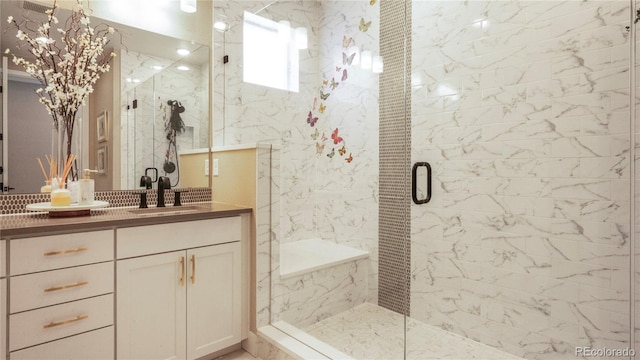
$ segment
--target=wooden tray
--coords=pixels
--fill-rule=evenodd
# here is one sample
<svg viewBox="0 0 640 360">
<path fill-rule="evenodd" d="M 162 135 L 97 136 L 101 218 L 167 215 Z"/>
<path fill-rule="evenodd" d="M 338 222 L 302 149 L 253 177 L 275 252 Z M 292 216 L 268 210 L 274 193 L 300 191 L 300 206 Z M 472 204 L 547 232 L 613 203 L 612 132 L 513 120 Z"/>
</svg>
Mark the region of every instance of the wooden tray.
<svg viewBox="0 0 640 360">
<path fill-rule="evenodd" d="M 109 203 L 106 201 L 94 201 L 94 203 L 85 205 L 72 204 L 69 206 L 51 206 L 51 202 L 36 203 L 27 205 L 25 210 L 37 212 L 48 212 L 50 217 L 60 217 L 83 216 L 90 215 L 90 210 L 95 209 L 108 207 Z"/>
</svg>

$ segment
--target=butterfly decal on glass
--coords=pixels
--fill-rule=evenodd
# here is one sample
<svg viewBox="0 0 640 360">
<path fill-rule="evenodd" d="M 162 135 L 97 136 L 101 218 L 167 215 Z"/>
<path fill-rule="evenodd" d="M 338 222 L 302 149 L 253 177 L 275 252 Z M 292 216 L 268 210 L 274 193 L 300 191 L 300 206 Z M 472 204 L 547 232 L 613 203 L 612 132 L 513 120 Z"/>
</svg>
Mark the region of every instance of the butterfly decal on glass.
<svg viewBox="0 0 640 360">
<path fill-rule="evenodd" d="M 336 66 L 336 72 L 340 72 L 342 69 L 342 67 Z"/>
<path fill-rule="evenodd" d="M 335 153 L 335 148 L 332 148 L 331 152 L 327 154 L 327 157 L 332 158 L 334 157 Z"/>
<path fill-rule="evenodd" d="M 312 112 L 313 111 L 309 111 L 307 119 L 307 123 L 312 127 L 314 127 L 318 120 L 318 117 L 313 117 Z"/>
<path fill-rule="evenodd" d="M 325 105 L 322 103 L 321 103 L 318 110 L 321 112 L 319 113 L 324 113 L 324 112 L 326 109 L 326 105 Z"/>
<path fill-rule="evenodd" d="M 342 148 L 339 149 L 339 153 L 341 157 L 342 156 L 346 153 L 346 148 L 343 144 Z"/>
<path fill-rule="evenodd" d="M 328 140 L 328 139 L 325 134 L 326 133 L 323 133 L 321 139 L 322 142 L 324 142 Z"/>
<path fill-rule="evenodd" d="M 348 48 L 354 41 L 352 37 L 347 38 L 347 37 L 345 34 L 343 37 L 343 48 Z"/>
<path fill-rule="evenodd" d="M 343 65 L 351 65 L 355 57 L 356 53 L 353 53 L 350 55 L 348 57 L 346 53 L 342 52 L 343 61 Z"/>
<path fill-rule="evenodd" d="M 348 76 L 347 71 L 347 69 L 344 69 L 343 72 L 341 79 L 342 82 L 343 80 L 343 82 L 347 80 Z"/>
<path fill-rule="evenodd" d="M 337 128 L 332 132 L 331 136 L 331 140 L 332 139 L 335 145 L 336 145 L 344 141 L 343 138 L 338 135 L 338 128 Z"/>
<path fill-rule="evenodd" d="M 316 151 L 317 155 L 321 155 L 323 153 L 325 146 L 324 144 L 316 143 Z"/>
<path fill-rule="evenodd" d="M 362 32 L 366 32 L 369 30 L 369 26 L 370 28 L 372 22 L 371 21 L 365 22 L 364 18 L 361 18 L 359 26 L 359 30 Z"/>
<path fill-rule="evenodd" d="M 325 94 L 321 89 L 320 94 L 320 96 L 322 100 L 327 100 L 327 99 L 330 95 L 332 93 L 327 93 Z"/>
<path fill-rule="evenodd" d="M 315 130 L 313 134 L 311 134 L 311 138 L 316 141 L 319 136 L 319 132 L 317 128 L 315 128 Z"/>
<path fill-rule="evenodd" d="M 375 4 L 377 0 L 370 0 L 370 2 L 369 2 L 371 6 L 375 5 Z"/>
<path fill-rule="evenodd" d="M 315 110 L 316 110 L 318 98 L 316 97 L 314 97 L 313 105 L 312 109 Z"/>
<path fill-rule="evenodd" d="M 323 79 L 323 86 L 327 86 L 328 84 L 328 80 L 327 79 Z"/>
<path fill-rule="evenodd" d="M 345 158 L 345 161 L 347 161 L 347 163 L 351 163 L 353 159 L 352 153 L 350 153 L 349 157 Z"/>
<path fill-rule="evenodd" d="M 334 89 L 340 84 L 334 80 L 336 79 L 334 78 L 332 78 L 331 81 L 330 87 L 332 90 L 336 90 Z"/>
</svg>

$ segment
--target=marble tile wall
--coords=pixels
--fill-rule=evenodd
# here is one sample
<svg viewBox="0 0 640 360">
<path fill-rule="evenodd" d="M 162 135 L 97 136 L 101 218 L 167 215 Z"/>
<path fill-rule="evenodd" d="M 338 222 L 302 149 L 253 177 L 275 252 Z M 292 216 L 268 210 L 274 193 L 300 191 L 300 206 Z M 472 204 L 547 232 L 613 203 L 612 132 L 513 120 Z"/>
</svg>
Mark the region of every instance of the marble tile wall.
<svg viewBox="0 0 640 360">
<path fill-rule="evenodd" d="M 301 329 L 314 324 L 322 320 L 350 309 L 365 302 L 368 294 L 367 279 L 368 260 L 362 259 L 314 271 L 308 273 L 279 280 L 273 287 L 273 299 L 272 311 L 275 317 Z"/>
<path fill-rule="evenodd" d="M 573 358 L 577 347 L 620 349 L 629 348 L 630 310 L 630 252 L 629 33 L 630 3 L 625 1 L 472 1 L 429 2 L 413 1 L 412 144 L 412 161 L 429 161 L 434 169 L 433 198 L 427 206 L 412 206 L 412 251 L 411 317 L 527 358 Z"/>
<path fill-rule="evenodd" d="M 279 146 L 278 188 L 272 199 L 276 203 L 278 229 L 272 232 L 272 248 L 268 250 L 272 271 L 271 282 L 277 285 L 279 243 L 319 237 L 353 247 L 368 250 L 373 260 L 368 265 L 369 299 L 376 299 L 377 270 L 378 126 L 377 75 L 343 63 L 343 41 L 345 36 L 362 49 L 377 51 L 378 24 L 374 21 L 367 33 L 358 30 L 361 18 L 377 19 L 377 8 L 364 1 L 296 1 L 216 1 L 214 12 L 216 19 L 225 19 L 231 26 L 227 32 L 214 34 L 214 142 L 215 146 L 251 143 L 271 143 Z M 307 26 L 309 47 L 300 51 L 300 91 L 295 93 L 242 83 L 242 17 L 246 10 L 275 21 L 288 20 L 292 27 Z M 339 154 L 340 147 L 332 143 L 331 134 L 337 127 L 348 153 Z M 329 93 L 329 83 L 333 77 L 338 84 L 325 101 L 320 95 Z M 309 110 L 320 119 L 312 128 L 307 121 Z M 223 55 L 228 55 L 229 63 L 223 64 Z M 268 309 L 258 306 L 258 312 L 266 313 Z M 351 163 L 344 161 L 350 154 L 354 158 Z M 346 79 L 342 80 L 344 69 L 348 71 Z M 319 110 L 321 103 L 326 109 L 322 114 Z M 274 312 L 271 319 L 280 319 Z M 336 155 L 329 158 L 332 148 Z M 317 128 L 317 139 L 312 138 Z M 321 152 L 318 146 L 325 146 Z"/>
<path fill-rule="evenodd" d="M 629 21 L 629 4 L 621 1 L 443 2 L 413 1 L 412 122 L 413 161 L 430 160 L 434 170 L 434 198 L 428 206 L 412 206 L 412 317 L 527 358 L 573 357 L 576 346 L 623 348 L 629 346 L 629 206 L 629 37 L 625 28 Z M 340 43 L 344 35 L 353 36 L 359 46 L 374 46 L 376 30 L 359 34 L 358 21 L 376 10 L 363 1 L 278 2 L 259 13 L 275 20 L 289 19 L 293 26 L 309 24 L 310 48 L 301 52 L 301 93 L 289 93 L 241 83 L 241 11 L 257 11 L 271 2 L 216 2 L 216 13 L 231 22 L 231 30 L 216 36 L 216 53 L 229 55 L 229 64 L 220 65 L 221 56 L 215 56 L 216 112 L 215 145 L 269 142 L 280 146 L 278 169 L 279 181 L 272 195 L 278 201 L 272 221 L 271 248 L 261 247 L 258 257 L 271 260 L 270 271 L 278 271 L 278 243 L 318 236 L 368 250 L 377 259 L 377 98 L 377 80 L 354 70 L 348 81 L 336 90 L 318 129 L 339 128 L 355 157 L 350 167 L 316 152 L 316 143 L 308 140 L 313 133 L 305 120 L 323 78 L 331 76 L 341 54 Z M 269 320 L 268 306 L 258 306 L 259 324 Z M 265 293 L 269 276 L 264 271 L 257 281 Z M 371 263 L 369 284 L 375 284 L 376 264 Z M 270 280 L 279 285 L 276 274 Z"/>
</svg>

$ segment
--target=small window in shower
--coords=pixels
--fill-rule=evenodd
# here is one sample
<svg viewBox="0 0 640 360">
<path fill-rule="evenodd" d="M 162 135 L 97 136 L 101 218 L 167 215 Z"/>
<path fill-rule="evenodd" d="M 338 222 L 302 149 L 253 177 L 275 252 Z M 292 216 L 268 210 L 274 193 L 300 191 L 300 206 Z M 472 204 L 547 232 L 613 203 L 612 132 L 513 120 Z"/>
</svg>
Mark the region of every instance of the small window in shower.
<svg viewBox="0 0 640 360">
<path fill-rule="evenodd" d="M 245 11 L 243 26 L 243 81 L 273 88 L 297 92 L 299 88 L 299 57 L 293 31 L 287 21 L 276 22 Z"/>
</svg>

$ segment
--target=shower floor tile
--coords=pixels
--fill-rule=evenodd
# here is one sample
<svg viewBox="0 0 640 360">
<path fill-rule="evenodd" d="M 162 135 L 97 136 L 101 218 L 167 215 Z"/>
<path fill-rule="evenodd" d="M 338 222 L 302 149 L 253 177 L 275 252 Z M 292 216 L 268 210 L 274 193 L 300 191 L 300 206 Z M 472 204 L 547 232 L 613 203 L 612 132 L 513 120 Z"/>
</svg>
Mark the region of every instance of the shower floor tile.
<svg viewBox="0 0 640 360">
<path fill-rule="evenodd" d="M 404 316 L 373 304 L 365 303 L 339 314 L 323 320 L 308 327 L 304 331 L 333 347 L 357 359 L 402 359 L 404 349 Z M 513 355 L 413 319 L 407 317 L 407 359 L 522 359 Z"/>
</svg>

